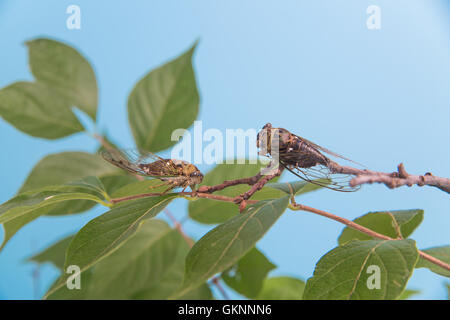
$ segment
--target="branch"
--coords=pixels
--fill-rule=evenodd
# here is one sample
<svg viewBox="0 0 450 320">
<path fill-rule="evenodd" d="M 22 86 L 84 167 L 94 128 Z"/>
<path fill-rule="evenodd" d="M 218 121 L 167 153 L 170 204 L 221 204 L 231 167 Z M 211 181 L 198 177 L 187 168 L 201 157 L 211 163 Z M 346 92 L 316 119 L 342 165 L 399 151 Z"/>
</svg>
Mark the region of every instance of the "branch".
<svg viewBox="0 0 450 320">
<path fill-rule="evenodd" d="M 334 173 L 348 174 L 356 176 L 349 182 L 352 187 L 368 183 L 380 183 L 384 184 L 389 188 L 393 189 L 404 185 L 411 186 L 415 185 L 422 186 L 426 185 L 435 187 L 445 192 L 450 193 L 450 179 L 435 176 L 428 172 L 423 175 L 412 175 L 407 173 L 403 164 L 401 163 L 398 165 L 397 172 L 387 173 L 368 170 L 367 169 L 363 170 L 347 166 L 343 166 L 331 161 L 329 165 L 330 170 Z"/>
<path fill-rule="evenodd" d="M 194 198 L 198 197 L 201 198 L 206 198 L 214 200 L 229 202 L 235 202 L 235 198 L 227 197 L 228 196 L 215 195 L 206 193 L 192 192 L 179 192 L 177 193 L 172 193 L 182 196 L 188 196 Z M 148 197 L 155 197 L 160 196 L 165 194 L 162 193 L 142 193 L 144 194 L 140 194 L 134 195 L 118 198 L 111 199 L 111 203 L 114 204 L 125 201 L 131 200 Z M 258 201 L 250 200 L 249 199 L 248 203 L 253 204 L 257 202 Z"/>
<path fill-rule="evenodd" d="M 261 179 L 262 178 L 268 178 L 266 177 L 270 175 L 264 175 L 260 173 L 262 172 L 258 172 L 255 176 L 244 178 L 232 180 L 226 180 L 220 184 L 212 186 L 203 186 L 199 187 L 198 191 L 204 193 L 211 193 L 222 190 L 229 187 L 241 184 L 247 184 L 253 186 L 257 184 Z M 280 175 L 282 170 L 282 168 L 280 172 L 279 168 L 276 173 L 277 174 L 270 179 L 272 179 L 275 177 Z M 273 162 L 271 162 L 267 165 L 266 169 L 268 169 L 272 167 L 273 166 Z M 260 190 L 259 188 L 257 191 Z"/>
<path fill-rule="evenodd" d="M 360 225 L 352 221 L 333 214 L 331 213 L 307 206 L 301 204 L 297 204 L 292 197 L 290 208 L 294 210 L 301 210 L 314 213 L 325 217 L 339 222 L 351 228 L 361 232 L 375 238 L 385 240 L 398 240 L 376 232 Z M 422 251 L 418 250 L 420 256 L 434 264 L 439 266 L 448 271 L 450 271 L 450 265 Z"/>
<path fill-rule="evenodd" d="M 222 190 L 229 187 L 241 184 L 244 184 L 253 185 L 259 181 L 262 176 L 260 172 L 256 175 L 251 177 L 232 180 L 226 180 L 222 183 L 217 185 L 211 186 L 203 186 L 199 187 L 198 191 L 204 193 L 211 193 Z"/>
<path fill-rule="evenodd" d="M 173 214 L 166 208 L 162 211 L 167 215 L 174 225 L 174 227 L 181 235 L 190 248 L 192 248 L 194 244 L 194 242 L 184 231 L 181 224 L 177 221 Z M 211 281 L 217 288 L 221 293 L 225 300 L 229 300 L 229 298 L 226 292 L 223 288 L 219 281 L 219 278 L 220 277 L 216 276 L 211 279 Z"/>
<path fill-rule="evenodd" d="M 251 200 L 248 200 L 252 195 L 263 188 L 265 184 L 276 177 L 280 176 L 283 170 L 283 167 L 278 167 L 275 173 L 263 176 L 261 177 L 259 181 L 254 184 L 253 185 L 251 189 L 244 193 L 236 197 L 235 196 L 234 202 L 238 204 L 239 204 L 239 209 L 241 213 L 245 208 L 248 203 L 251 203 Z"/>
</svg>

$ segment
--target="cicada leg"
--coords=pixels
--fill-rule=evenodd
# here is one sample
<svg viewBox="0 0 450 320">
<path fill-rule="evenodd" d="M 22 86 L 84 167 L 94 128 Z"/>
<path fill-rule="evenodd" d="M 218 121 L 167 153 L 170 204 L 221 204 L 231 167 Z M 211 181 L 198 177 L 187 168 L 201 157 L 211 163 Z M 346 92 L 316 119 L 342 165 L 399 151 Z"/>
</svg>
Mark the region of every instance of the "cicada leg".
<svg viewBox="0 0 450 320">
<path fill-rule="evenodd" d="M 157 187 L 165 186 L 171 183 L 166 181 L 164 182 L 163 183 L 147 187 L 150 189 L 159 188 Z"/>
<path fill-rule="evenodd" d="M 168 188 L 164 191 L 160 194 L 163 195 L 170 191 L 171 190 L 175 188 L 175 186 L 171 183 L 169 182 L 170 185 L 169 188 Z"/>
</svg>

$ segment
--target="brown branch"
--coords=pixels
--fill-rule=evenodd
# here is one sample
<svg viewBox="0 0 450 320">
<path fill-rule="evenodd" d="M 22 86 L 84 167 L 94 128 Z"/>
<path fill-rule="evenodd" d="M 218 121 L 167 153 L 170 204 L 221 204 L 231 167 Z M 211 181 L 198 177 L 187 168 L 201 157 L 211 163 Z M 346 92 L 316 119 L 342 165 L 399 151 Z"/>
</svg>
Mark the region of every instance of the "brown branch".
<svg viewBox="0 0 450 320">
<path fill-rule="evenodd" d="M 204 193 L 211 193 L 222 190 L 229 187 L 241 184 L 244 184 L 253 185 L 259 181 L 262 176 L 260 172 L 256 175 L 251 177 L 232 180 L 226 180 L 222 183 L 217 185 L 211 186 L 203 186 L 199 187 L 198 191 Z"/>
<path fill-rule="evenodd" d="M 271 180 L 281 175 L 282 171 L 283 171 L 283 167 L 278 167 L 275 173 L 267 175 L 261 176 L 260 180 L 254 184 L 253 185 L 250 190 L 234 198 L 234 202 L 238 204 L 239 204 L 240 213 L 241 212 L 245 209 L 245 208 L 247 204 L 251 203 L 250 197 L 255 193 L 263 188 L 265 184 L 269 182 Z"/>
<path fill-rule="evenodd" d="M 291 209 L 301 210 L 317 214 L 325 217 L 339 222 L 351 228 L 373 237 L 378 239 L 387 240 L 398 240 L 376 232 L 360 225 L 352 221 L 333 214 L 331 213 L 314 208 L 300 204 L 295 203 L 293 198 L 292 201 Z M 434 264 L 439 266 L 448 271 L 450 271 L 450 265 L 422 251 L 418 250 L 420 256 Z"/>
<path fill-rule="evenodd" d="M 175 194 L 183 196 L 189 196 L 193 198 L 197 197 L 201 198 L 205 198 L 215 200 L 229 202 L 235 202 L 235 198 L 224 196 L 205 193 L 193 192 L 180 192 L 176 193 L 173 194 Z M 131 200 L 148 197 L 155 197 L 163 195 L 165 195 L 161 193 L 142 193 L 144 194 L 140 194 L 123 197 L 119 198 L 111 199 L 111 203 L 115 204 L 121 202 Z M 253 204 L 257 202 L 258 201 L 249 200 L 248 203 Z"/>
<path fill-rule="evenodd" d="M 369 170 L 363 170 L 347 166 L 343 166 L 331 161 L 329 165 L 330 170 L 334 173 L 350 174 L 356 176 L 349 182 L 352 187 L 369 183 L 381 183 L 392 189 L 405 185 L 410 186 L 416 185 L 420 186 L 424 186 L 426 185 L 435 187 L 445 192 L 450 193 L 450 179 L 435 176 L 430 173 L 426 173 L 423 175 L 412 175 L 408 173 L 402 163 L 399 164 L 396 172 L 388 173 Z"/>
<path fill-rule="evenodd" d="M 229 187 L 241 184 L 247 184 L 253 186 L 257 184 L 261 179 L 262 177 L 267 178 L 268 175 L 264 175 L 260 172 L 254 176 L 245 178 L 243 178 L 232 180 L 226 180 L 220 184 L 212 186 L 203 186 L 199 187 L 198 191 L 202 193 L 211 193 L 222 190 Z M 271 162 L 267 165 L 266 169 L 270 169 L 273 165 L 273 162 Z M 281 173 L 281 171 L 276 171 L 278 177 Z M 275 176 L 271 178 L 272 180 Z"/>
<path fill-rule="evenodd" d="M 166 208 L 163 211 L 169 218 L 172 222 L 174 226 L 174 228 L 178 231 L 190 248 L 194 245 L 194 242 L 184 231 L 181 224 L 177 221 L 173 214 Z"/>
<path fill-rule="evenodd" d="M 115 149 L 114 146 L 112 146 L 109 142 L 108 143 L 104 137 L 96 133 L 94 133 L 93 132 L 92 137 L 100 143 L 104 148 L 108 150 L 112 150 Z"/>
</svg>

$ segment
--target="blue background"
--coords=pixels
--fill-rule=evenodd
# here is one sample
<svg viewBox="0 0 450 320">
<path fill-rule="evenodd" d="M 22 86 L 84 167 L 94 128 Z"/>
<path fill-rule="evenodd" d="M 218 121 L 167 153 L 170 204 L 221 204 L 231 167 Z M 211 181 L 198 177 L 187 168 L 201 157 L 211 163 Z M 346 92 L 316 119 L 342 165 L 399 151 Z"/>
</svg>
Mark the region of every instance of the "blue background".
<svg viewBox="0 0 450 320">
<path fill-rule="evenodd" d="M 264 1 L 100 1 L 0 0 L 0 88 L 18 80 L 31 80 L 24 41 L 41 36 L 62 40 L 79 49 L 93 65 L 99 84 L 99 128 L 108 130 L 113 139 L 123 146 L 134 146 L 127 119 L 126 99 L 135 82 L 151 69 L 178 55 L 200 38 L 194 61 L 201 99 L 200 119 L 204 128 L 259 128 L 269 121 L 360 162 L 373 170 L 390 171 L 402 160 L 411 173 L 432 172 L 437 175 L 450 176 L 449 120 L 450 116 L 450 6 L 446 0 L 426 0 Z M 420 248 L 450 244 L 450 199 L 445 193 L 430 187 L 389 189 L 380 185 L 366 185 L 357 193 L 345 194 L 324 190 L 302 197 L 303 203 L 352 219 L 369 211 L 420 208 L 425 209 L 425 219 L 414 235 Z M 40 298 L 57 275 L 56 269 L 50 266 L 41 267 L 36 282 L 32 280 L 36 266 L 23 260 L 64 236 L 76 231 L 88 221 L 106 210 L 98 208 L 88 213 L 60 218 L 43 217 L 22 228 L 0 254 L 0 299 Z M 305 279 L 310 277 L 319 258 L 335 246 L 343 225 L 309 213 L 287 211 L 257 246 L 279 267 L 271 274 L 296 276 Z M 30 137 L 18 131 L 4 121 L 0 121 L 0 203 L 14 195 L 36 162 L 47 154 L 69 150 L 95 151 L 96 143 L 87 135 L 79 134 L 54 142 Z M 424 269 L 417 269 L 408 284 L 409 288 L 422 290 L 422 299 L 442 299 L 446 297 L 442 278 Z M 380 6 L 382 15 L 381 30 L 368 30 L 366 8 L 372 4 Z M 81 30 L 68 30 L 66 9 L 71 3 L 81 7 Z M 208 229 L 188 221 L 184 226 L 189 234 L 198 238 Z M 186 214 L 186 203 L 180 200 L 169 207 L 181 220 Z M 284 180 L 294 180 L 293 176 L 285 175 Z"/>
</svg>

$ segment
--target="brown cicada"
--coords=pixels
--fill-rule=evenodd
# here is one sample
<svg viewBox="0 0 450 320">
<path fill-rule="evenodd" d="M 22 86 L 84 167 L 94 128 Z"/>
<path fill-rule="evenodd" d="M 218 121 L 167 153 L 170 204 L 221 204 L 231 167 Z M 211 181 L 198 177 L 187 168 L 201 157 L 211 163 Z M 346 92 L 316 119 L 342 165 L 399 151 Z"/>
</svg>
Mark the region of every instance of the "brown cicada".
<svg viewBox="0 0 450 320">
<path fill-rule="evenodd" d="M 183 188 L 183 192 L 189 185 L 193 192 L 197 184 L 201 183 L 203 179 L 203 175 L 196 166 L 185 161 L 170 159 L 164 159 L 150 152 L 145 152 L 130 150 L 107 149 L 100 152 L 103 158 L 114 165 L 133 174 L 156 178 L 164 182 L 161 184 L 152 187 L 156 187 L 164 185 L 168 185 L 168 189 L 163 192 L 163 194 L 177 187 Z"/>
<path fill-rule="evenodd" d="M 283 128 L 274 128 L 268 122 L 258 134 L 257 141 L 257 145 L 260 150 L 259 154 L 268 156 L 277 157 L 280 165 L 288 170 L 298 177 L 306 181 L 323 186 L 336 191 L 349 192 L 358 190 L 359 188 L 348 185 L 353 176 L 337 173 L 335 169 L 338 165 L 326 156 L 323 153 L 355 163 L 357 163 L 290 132 Z"/>
</svg>

